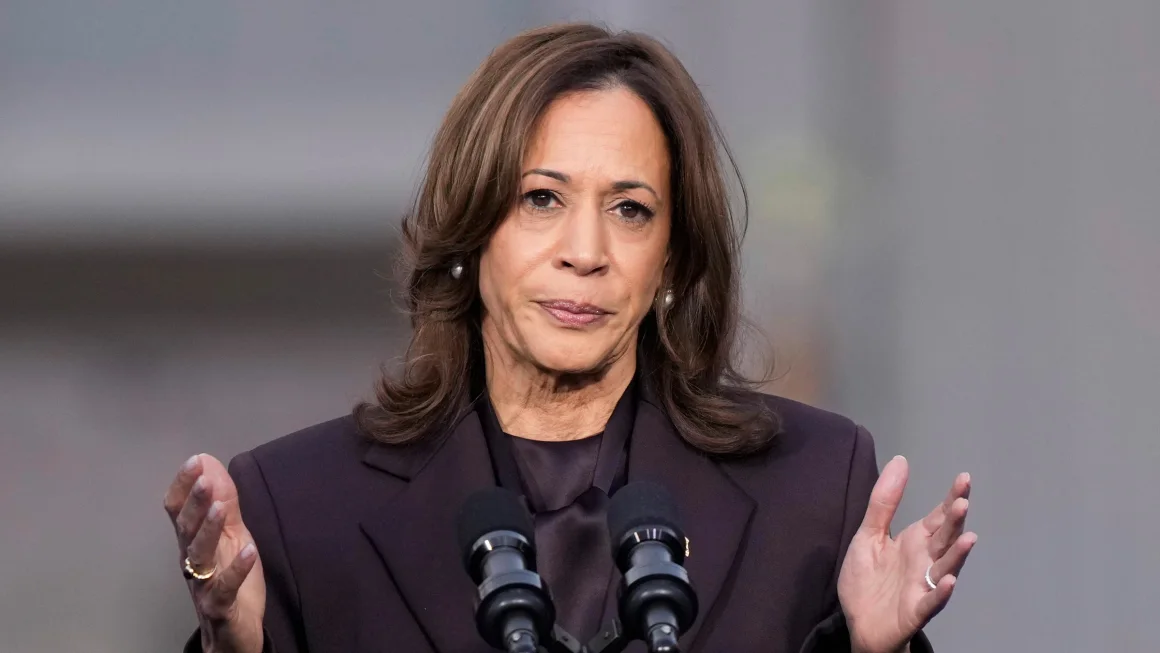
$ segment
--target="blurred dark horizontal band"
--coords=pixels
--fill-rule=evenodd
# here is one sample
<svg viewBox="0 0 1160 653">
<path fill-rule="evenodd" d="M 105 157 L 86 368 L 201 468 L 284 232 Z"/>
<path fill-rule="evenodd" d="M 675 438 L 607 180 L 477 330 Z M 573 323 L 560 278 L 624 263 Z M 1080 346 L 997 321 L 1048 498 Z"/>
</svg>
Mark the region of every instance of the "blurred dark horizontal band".
<svg viewBox="0 0 1160 653">
<path fill-rule="evenodd" d="M 118 319 L 171 319 L 194 315 L 199 320 L 321 321 L 383 319 L 398 319 L 396 249 L 391 238 L 353 242 L 306 243 L 237 241 L 232 243 L 170 242 L 146 248 L 121 245 L 56 247 L 0 246 L 0 324 L 34 323 L 44 319 L 62 319 L 72 315 L 85 320 Z"/>
<path fill-rule="evenodd" d="M 0 199 L 0 250 L 80 248 L 119 249 L 134 247 L 192 249 L 210 248 L 273 249 L 290 247 L 329 248 L 362 247 L 368 240 L 386 245 L 396 238 L 401 211 L 399 203 L 365 198 L 297 197 L 238 200 L 209 194 L 205 197 L 171 202 L 153 198 L 81 201 L 22 203 Z"/>
</svg>

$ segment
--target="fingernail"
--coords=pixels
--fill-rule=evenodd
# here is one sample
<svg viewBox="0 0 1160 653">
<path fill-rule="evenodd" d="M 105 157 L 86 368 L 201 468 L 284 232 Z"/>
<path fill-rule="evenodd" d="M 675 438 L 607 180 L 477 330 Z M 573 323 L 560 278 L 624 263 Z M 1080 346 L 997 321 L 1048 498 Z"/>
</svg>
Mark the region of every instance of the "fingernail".
<svg viewBox="0 0 1160 653">
<path fill-rule="evenodd" d="M 216 500 L 212 505 L 210 509 L 207 514 L 207 519 L 212 520 L 217 520 L 219 517 L 222 510 L 222 502 Z"/>
<path fill-rule="evenodd" d="M 902 455 L 896 455 L 892 460 L 896 461 L 900 460 L 905 461 L 905 457 Z"/>
<path fill-rule="evenodd" d="M 256 548 L 252 541 L 242 549 L 239 555 L 243 560 L 248 560 L 253 557 L 256 553 Z"/>
<path fill-rule="evenodd" d="M 185 472 L 191 471 L 195 466 L 198 460 L 198 455 L 195 454 L 183 463 L 181 470 Z"/>
<path fill-rule="evenodd" d="M 192 490 L 195 495 L 201 496 L 205 494 L 206 490 L 207 482 L 204 476 L 199 476 L 195 482 Z"/>
</svg>

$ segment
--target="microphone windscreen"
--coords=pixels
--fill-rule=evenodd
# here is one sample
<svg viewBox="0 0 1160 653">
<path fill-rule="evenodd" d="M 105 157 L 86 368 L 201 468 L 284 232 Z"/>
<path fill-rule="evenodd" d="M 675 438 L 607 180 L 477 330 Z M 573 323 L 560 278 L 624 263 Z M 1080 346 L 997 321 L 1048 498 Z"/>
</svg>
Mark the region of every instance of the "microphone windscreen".
<svg viewBox="0 0 1160 653">
<path fill-rule="evenodd" d="M 466 561 L 470 557 L 473 544 L 480 538 L 493 531 L 506 530 L 513 531 L 523 536 L 534 548 L 534 525 L 531 516 L 518 495 L 502 487 L 493 487 L 476 492 L 467 499 L 461 508 L 457 520 L 458 539 L 461 553 Z"/>
<path fill-rule="evenodd" d="M 668 491 L 661 485 L 650 482 L 637 481 L 626 485 L 611 498 L 608 507 L 607 517 L 612 546 L 617 547 L 628 533 L 637 528 L 644 526 L 663 526 L 671 529 L 681 538 L 684 534 L 677 524 L 679 520 L 676 505 Z"/>
</svg>

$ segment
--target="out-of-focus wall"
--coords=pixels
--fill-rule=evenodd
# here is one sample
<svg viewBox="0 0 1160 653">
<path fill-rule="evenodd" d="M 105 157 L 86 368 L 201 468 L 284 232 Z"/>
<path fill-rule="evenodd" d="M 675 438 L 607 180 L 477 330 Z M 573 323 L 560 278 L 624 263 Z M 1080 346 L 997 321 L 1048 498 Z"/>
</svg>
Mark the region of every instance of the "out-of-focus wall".
<svg viewBox="0 0 1160 653">
<path fill-rule="evenodd" d="M 194 625 L 161 495 L 176 467 L 191 453 L 205 450 L 222 458 L 348 409 L 405 343 L 406 321 L 392 308 L 394 229 L 420 171 L 424 148 L 451 96 L 491 47 L 523 28 L 565 18 L 597 19 L 659 35 L 680 55 L 717 111 L 745 176 L 752 201 L 744 272 L 749 314 L 773 339 L 782 376 L 771 388 L 848 414 L 875 432 L 881 461 L 902 452 L 912 461 L 911 487 L 897 524 L 917 518 L 942 497 L 955 471 L 973 472 L 972 525 L 982 536 L 950 607 L 929 629 L 941 652 L 986 650 L 1077 651 L 1160 648 L 1146 617 L 1159 601 L 1153 549 L 1160 516 L 1145 485 L 1160 459 L 1160 421 L 1148 404 L 1160 363 L 1160 189 L 1153 179 L 1160 166 L 1160 44 L 1146 28 L 1160 23 L 1155 3 L 849 3 L 776 0 L 769 2 L 426 2 L 407 5 L 292 1 L 100 4 L 10 0 L 0 5 L 0 518 L 0 652 L 175 650 Z"/>
<path fill-rule="evenodd" d="M 1160 44 L 1150 28 L 1160 24 L 1160 4 L 1146 2 L 1062 3 L 985 0 L 967 3 L 890 2 L 878 12 L 830 9 L 831 44 L 855 44 L 869 23 L 885 25 L 880 39 L 839 57 L 839 71 L 860 51 L 886 63 L 878 71 L 833 87 L 850 151 L 877 153 L 858 161 L 864 188 L 848 187 L 844 212 L 851 224 L 868 220 L 843 247 L 843 290 L 834 294 L 844 365 L 835 366 L 835 400 L 891 439 L 880 454 L 906 453 L 914 465 L 907 519 L 917 518 L 959 468 L 973 471 L 972 519 L 981 536 L 951 607 L 930 630 L 950 650 L 1104 651 L 1160 649 L 1160 637 L 1151 616 L 1160 602 L 1160 566 L 1150 552 L 1160 537 L 1160 510 L 1148 486 L 1160 462 L 1160 417 L 1152 406 L 1160 363 L 1160 118 Z M 855 115 L 867 103 L 877 118 L 865 123 Z"/>
</svg>

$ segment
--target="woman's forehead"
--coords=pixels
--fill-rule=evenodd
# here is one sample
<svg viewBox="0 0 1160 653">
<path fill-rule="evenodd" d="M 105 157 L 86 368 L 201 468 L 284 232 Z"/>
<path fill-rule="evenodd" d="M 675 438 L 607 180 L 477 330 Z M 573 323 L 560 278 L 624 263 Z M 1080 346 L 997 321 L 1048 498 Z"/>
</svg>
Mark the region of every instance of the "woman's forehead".
<svg viewBox="0 0 1160 653">
<path fill-rule="evenodd" d="M 590 176 L 631 177 L 649 176 L 649 184 L 662 181 L 668 178 L 669 160 L 664 133 L 648 105 L 637 95 L 624 88 L 568 94 L 553 102 L 539 121 L 525 155 L 523 172 L 536 168 L 560 171 L 570 177 Z"/>
</svg>

